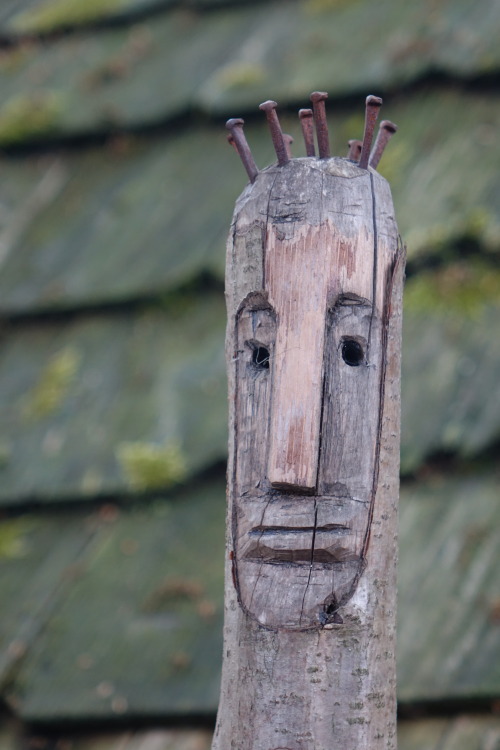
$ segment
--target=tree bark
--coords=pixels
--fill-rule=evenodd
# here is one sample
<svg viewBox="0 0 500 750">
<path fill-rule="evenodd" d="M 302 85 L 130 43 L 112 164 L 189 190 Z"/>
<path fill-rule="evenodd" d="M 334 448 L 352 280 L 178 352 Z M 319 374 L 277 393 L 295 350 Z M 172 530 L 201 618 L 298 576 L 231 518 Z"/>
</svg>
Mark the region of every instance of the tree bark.
<svg viewBox="0 0 500 750">
<path fill-rule="evenodd" d="M 237 201 L 227 247 L 226 289 L 228 320 L 226 347 L 230 403 L 224 646 L 221 698 L 212 750 L 387 750 L 396 748 L 395 644 L 397 525 L 399 481 L 400 348 L 404 261 L 388 184 L 376 171 L 361 169 L 345 159 L 303 159 L 263 170 Z"/>
</svg>

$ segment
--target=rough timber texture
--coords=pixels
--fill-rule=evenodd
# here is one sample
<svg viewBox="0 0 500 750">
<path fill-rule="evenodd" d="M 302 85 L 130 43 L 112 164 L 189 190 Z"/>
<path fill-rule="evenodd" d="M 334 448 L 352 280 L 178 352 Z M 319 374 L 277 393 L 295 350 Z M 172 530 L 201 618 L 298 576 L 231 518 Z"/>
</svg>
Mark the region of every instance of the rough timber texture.
<svg viewBox="0 0 500 750">
<path fill-rule="evenodd" d="M 399 416 L 399 360 L 403 266 L 390 195 L 382 179 L 338 159 L 324 161 L 308 160 L 268 171 L 243 193 L 237 204 L 228 242 L 227 275 L 230 442 L 227 570 L 226 575 L 225 638 L 221 701 L 213 748 L 278 748 L 326 750 L 337 743 L 347 749 L 395 748 L 395 571 L 397 528 Z M 276 402 L 290 413 L 295 403 L 281 399 L 275 388 L 286 389 L 299 372 L 281 365 L 295 345 L 297 358 L 313 356 L 311 380 L 322 393 L 322 380 L 337 374 L 330 358 L 340 357 L 346 330 L 363 348 L 363 366 L 371 365 L 379 376 L 364 386 L 373 389 L 373 402 L 364 405 L 376 411 L 374 428 L 366 428 L 373 444 L 364 446 L 363 454 L 346 446 L 351 458 L 335 463 L 334 437 L 329 450 L 309 454 L 318 469 L 306 496 L 294 449 L 280 465 L 286 477 L 270 485 L 278 466 L 272 451 L 273 430 L 281 430 L 272 413 Z M 352 379 L 326 385 L 321 431 L 337 430 L 339 442 L 350 429 L 363 434 L 363 414 L 356 415 L 354 368 Z M 253 340 L 234 339 L 241 310 L 253 309 Z M 267 343 L 270 353 L 268 373 L 256 372 L 254 351 Z M 316 269 L 317 298 L 308 313 L 310 295 L 301 279 Z M 306 322 L 295 322 L 286 304 L 301 310 Z M 264 295 L 276 311 L 264 322 Z M 352 394 L 350 400 L 333 405 L 341 389 Z M 343 425 L 336 408 L 353 417 L 349 428 Z M 362 465 L 359 487 L 353 481 L 354 469 Z M 328 342 L 330 356 L 315 342 L 319 338 Z M 332 329 L 341 338 L 334 346 L 328 340 Z M 270 416 L 268 433 L 257 430 Z M 308 391 L 310 384 L 305 377 L 305 401 L 310 406 Z M 286 272 L 280 254 L 290 254 Z M 333 482 L 332 463 L 342 481 Z M 364 330 L 363 315 L 374 322 Z M 319 540 L 323 535 L 332 536 L 330 544 Z M 260 323 L 267 338 L 259 340 Z M 282 289 L 275 270 L 281 269 Z M 247 396 L 238 397 L 243 384 Z M 252 328 L 246 321 L 243 336 Z M 326 323 L 331 308 L 334 320 Z M 369 470 L 363 466 L 367 454 Z M 343 327 L 352 315 L 351 326 Z"/>
</svg>

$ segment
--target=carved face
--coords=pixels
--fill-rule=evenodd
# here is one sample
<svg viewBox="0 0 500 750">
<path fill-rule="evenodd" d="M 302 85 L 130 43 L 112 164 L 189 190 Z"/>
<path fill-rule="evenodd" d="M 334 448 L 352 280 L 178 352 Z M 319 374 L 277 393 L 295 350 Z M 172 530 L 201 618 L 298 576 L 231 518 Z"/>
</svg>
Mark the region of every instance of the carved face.
<svg viewBox="0 0 500 750">
<path fill-rule="evenodd" d="M 364 567 L 378 473 L 377 437 L 380 429 L 385 357 L 384 334 L 388 282 L 396 248 L 388 230 L 392 217 L 377 215 L 374 176 L 342 159 L 322 161 L 296 160 L 278 171 L 271 184 L 264 230 L 262 273 L 255 288 L 241 300 L 234 321 L 235 407 L 235 438 L 233 535 L 236 579 L 241 605 L 253 617 L 269 628 L 302 629 L 320 627 L 339 616 L 335 612 L 352 596 Z"/>
</svg>

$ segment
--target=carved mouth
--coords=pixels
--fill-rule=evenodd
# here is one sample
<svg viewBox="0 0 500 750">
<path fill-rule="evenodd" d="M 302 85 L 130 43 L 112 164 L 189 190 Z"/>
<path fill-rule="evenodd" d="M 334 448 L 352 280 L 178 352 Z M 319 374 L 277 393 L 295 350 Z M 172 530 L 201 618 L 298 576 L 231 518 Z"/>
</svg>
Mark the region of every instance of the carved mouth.
<svg viewBox="0 0 500 750">
<path fill-rule="evenodd" d="M 331 523 L 320 526 L 287 527 L 283 526 L 255 526 L 247 533 L 250 540 L 244 555 L 244 560 L 273 564 L 281 564 L 310 565 L 314 563 L 340 563 L 358 561 L 358 555 L 353 551 L 351 546 L 347 547 L 342 544 L 342 538 L 349 535 L 352 531 L 347 525 Z"/>
</svg>

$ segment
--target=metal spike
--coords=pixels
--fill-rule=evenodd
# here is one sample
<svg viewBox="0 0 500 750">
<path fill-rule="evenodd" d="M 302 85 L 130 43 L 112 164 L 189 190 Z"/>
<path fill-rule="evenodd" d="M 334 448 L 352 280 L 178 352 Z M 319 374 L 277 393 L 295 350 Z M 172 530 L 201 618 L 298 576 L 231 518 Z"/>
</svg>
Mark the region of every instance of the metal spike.
<svg viewBox="0 0 500 750">
<path fill-rule="evenodd" d="M 330 154 L 328 127 L 327 125 L 325 103 L 325 102 L 329 95 L 325 92 L 313 92 L 310 97 L 310 99 L 313 104 L 314 117 L 319 155 L 320 158 L 329 158 Z"/>
<path fill-rule="evenodd" d="M 314 134 L 314 126 L 313 113 L 312 109 L 300 109 L 298 113 L 300 120 L 306 151 L 306 155 L 309 157 L 315 157 Z"/>
<path fill-rule="evenodd" d="M 361 153 L 362 145 L 362 141 L 357 139 L 352 139 L 348 141 L 349 150 L 347 158 L 352 161 L 358 162 Z"/>
<path fill-rule="evenodd" d="M 384 152 L 386 146 L 388 142 L 398 129 L 396 125 L 390 121 L 384 119 L 380 124 L 376 140 L 370 155 L 369 166 L 376 169 Z"/>
<path fill-rule="evenodd" d="M 259 109 L 265 112 L 269 126 L 273 143 L 277 157 L 279 166 L 283 166 L 288 163 L 289 159 L 286 146 L 276 110 L 277 105 L 276 101 L 268 100 L 259 105 Z"/>
<path fill-rule="evenodd" d="M 255 181 L 259 171 L 254 160 L 249 146 L 243 131 L 244 120 L 240 118 L 231 118 L 226 123 L 226 127 L 230 132 L 228 139 L 231 144 L 235 147 L 245 168 L 251 183 Z"/>
<path fill-rule="evenodd" d="M 290 134 L 285 134 L 284 132 L 283 137 L 287 154 L 289 160 L 293 158 L 291 148 L 292 143 L 293 145 L 294 139 Z"/>
<path fill-rule="evenodd" d="M 368 167 L 368 163 L 375 125 L 382 102 L 382 98 L 370 95 L 366 98 L 365 119 L 365 124 L 362 148 L 358 164 L 360 168 L 365 169 Z"/>
</svg>

